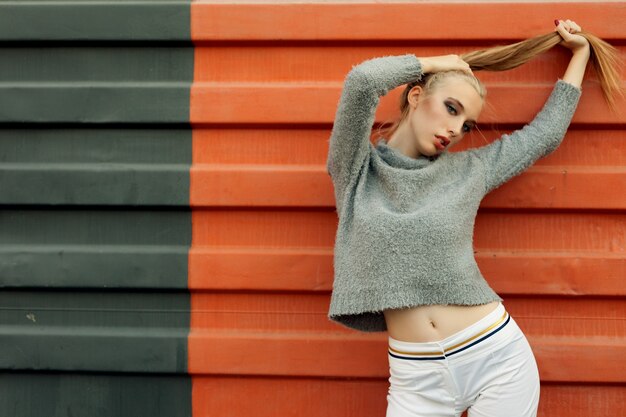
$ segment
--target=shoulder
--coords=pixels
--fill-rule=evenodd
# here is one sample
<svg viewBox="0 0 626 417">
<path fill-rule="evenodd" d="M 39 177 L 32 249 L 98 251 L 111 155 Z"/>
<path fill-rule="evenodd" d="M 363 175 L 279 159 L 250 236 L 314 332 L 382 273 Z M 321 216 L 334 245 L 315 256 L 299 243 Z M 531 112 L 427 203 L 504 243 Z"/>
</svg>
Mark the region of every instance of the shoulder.
<svg viewBox="0 0 626 417">
<path fill-rule="evenodd" d="M 476 148 L 463 151 L 453 152 L 448 152 L 445 159 L 445 163 L 451 166 L 451 168 L 460 169 L 468 168 L 474 166 L 478 164 L 482 166 L 482 161 L 476 156 L 475 149 Z"/>
</svg>

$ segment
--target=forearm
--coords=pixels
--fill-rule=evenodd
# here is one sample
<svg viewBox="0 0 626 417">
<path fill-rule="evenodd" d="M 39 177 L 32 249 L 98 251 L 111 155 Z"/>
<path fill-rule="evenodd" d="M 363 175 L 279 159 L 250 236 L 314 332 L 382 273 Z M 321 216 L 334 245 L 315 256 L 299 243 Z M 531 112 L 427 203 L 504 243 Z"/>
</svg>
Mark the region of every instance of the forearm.
<svg viewBox="0 0 626 417">
<path fill-rule="evenodd" d="M 524 171 L 537 160 L 553 152 L 562 142 L 581 95 L 580 88 L 564 80 L 558 80 L 542 109 L 531 122 L 527 124 L 521 129 L 505 135 L 486 146 L 472 149 L 468 151 L 482 160 L 485 173 L 485 194 Z"/>
<path fill-rule="evenodd" d="M 430 60 L 432 58 L 426 57 L 417 57 L 421 64 L 421 67 L 424 74 L 433 72 L 432 71 L 432 66 Z"/>
<path fill-rule="evenodd" d="M 580 88 L 588 61 L 590 56 L 590 47 L 586 45 L 586 47 L 579 49 L 573 53 L 568 66 L 562 78 L 564 81 L 569 83 L 579 88 Z"/>
<path fill-rule="evenodd" d="M 369 59 L 353 67 L 346 77 L 337 109 L 329 141 L 329 151 L 327 161 L 327 170 L 331 177 L 335 186 L 338 209 L 343 205 L 342 197 L 351 181 L 358 173 L 371 148 L 370 138 L 377 108 L 381 97 L 394 88 L 418 79 L 423 75 L 420 62 L 412 53 L 398 56 L 387 56 Z"/>
<path fill-rule="evenodd" d="M 361 90 L 365 89 L 375 98 L 384 96 L 391 90 L 397 87 L 422 78 L 423 72 L 420 60 L 413 54 L 397 55 L 385 56 L 369 59 L 353 67 L 349 74 L 352 78 L 356 78 L 356 83 L 361 85 Z"/>
</svg>

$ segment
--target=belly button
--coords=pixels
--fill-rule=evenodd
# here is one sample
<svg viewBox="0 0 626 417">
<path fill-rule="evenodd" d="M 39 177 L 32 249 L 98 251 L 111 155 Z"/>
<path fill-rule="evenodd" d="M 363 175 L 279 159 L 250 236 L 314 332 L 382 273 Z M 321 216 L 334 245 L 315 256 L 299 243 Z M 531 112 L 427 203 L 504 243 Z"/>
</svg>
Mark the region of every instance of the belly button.
<svg viewBox="0 0 626 417">
<path fill-rule="evenodd" d="M 436 327 L 434 322 L 432 321 L 430 321 L 431 326 L 434 328 Z"/>
</svg>

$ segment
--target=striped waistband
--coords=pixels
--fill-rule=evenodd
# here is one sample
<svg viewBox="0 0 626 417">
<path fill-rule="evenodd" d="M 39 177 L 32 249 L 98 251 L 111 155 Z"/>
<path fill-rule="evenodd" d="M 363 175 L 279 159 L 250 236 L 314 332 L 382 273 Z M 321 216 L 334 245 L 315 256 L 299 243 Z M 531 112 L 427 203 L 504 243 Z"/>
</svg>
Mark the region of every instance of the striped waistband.
<svg viewBox="0 0 626 417">
<path fill-rule="evenodd" d="M 506 326 L 510 321 L 511 317 L 501 303 L 498 308 L 481 320 L 458 333 L 440 342 L 413 343 L 400 341 L 389 338 L 389 355 L 396 358 L 411 360 L 441 360 L 466 350 L 476 345 L 494 335 Z"/>
</svg>

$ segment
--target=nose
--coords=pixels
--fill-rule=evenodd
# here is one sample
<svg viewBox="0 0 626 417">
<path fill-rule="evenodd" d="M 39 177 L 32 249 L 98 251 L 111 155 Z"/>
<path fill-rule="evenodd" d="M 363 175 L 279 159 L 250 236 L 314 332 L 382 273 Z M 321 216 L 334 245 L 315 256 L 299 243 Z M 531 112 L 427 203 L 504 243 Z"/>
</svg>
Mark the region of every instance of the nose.
<svg viewBox="0 0 626 417">
<path fill-rule="evenodd" d="M 451 137 L 454 137 L 462 135 L 464 132 L 462 131 L 464 122 L 462 121 L 460 121 L 458 125 L 448 129 L 448 133 L 449 133 Z"/>
</svg>

